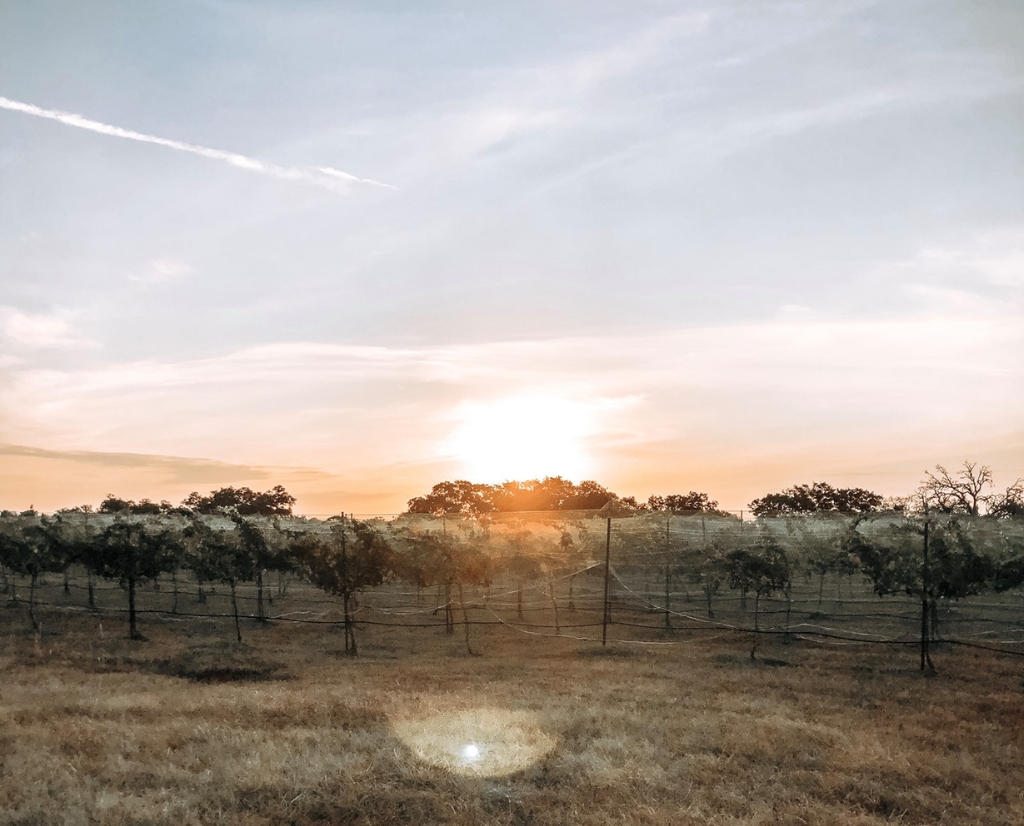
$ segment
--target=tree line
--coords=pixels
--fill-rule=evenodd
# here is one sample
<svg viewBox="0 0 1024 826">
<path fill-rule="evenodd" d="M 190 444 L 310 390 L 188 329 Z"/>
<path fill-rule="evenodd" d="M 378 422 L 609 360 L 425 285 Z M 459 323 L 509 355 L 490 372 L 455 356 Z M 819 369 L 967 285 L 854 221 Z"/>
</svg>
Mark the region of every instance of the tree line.
<svg viewBox="0 0 1024 826">
<path fill-rule="evenodd" d="M 642 504 L 633 497 L 621 497 L 594 481 L 588 480 L 576 484 L 559 476 L 522 481 L 509 481 L 499 484 L 474 483 L 465 480 L 447 481 L 436 484 L 428 494 L 408 500 L 407 512 L 415 514 L 450 515 L 458 514 L 476 516 L 493 513 L 515 513 L 549 511 L 596 510 L 616 506 L 621 511 L 659 511 L 700 512 L 716 515 L 726 515 L 706 493 L 694 492 L 664 496 L 653 495 Z"/>
<path fill-rule="evenodd" d="M 965 461 L 960 469 L 952 472 L 940 465 L 928 472 L 916 490 L 908 496 L 886 498 L 875 492 L 857 487 L 835 487 L 823 481 L 797 485 L 756 498 L 747 505 L 754 517 L 786 516 L 802 514 L 835 513 L 852 516 L 889 510 L 897 512 L 920 513 L 931 510 L 949 514 L 1008 516 L 1024 515 L 1024 479 L 1018 479 L 1002 491 L 994 490 L 992 469 L 976 462 Z M 484 514 L 608 509 L 611 513 L 652 512 L 701 513 L 715 515 L 727 515 L 707 493 L 692 490 L 685 494 L 651 495 L 644 503 L 631 496 L 623 497 L 590 479 L 576 484 L 559 476 L 523 481 L 508 481 L 501 484 L 474 483 L 464 480 L 436 483 L 428 494 L 409 499 L 407 513 L 440 515 L 453 514 L 480 516 Z"/>
</svg>

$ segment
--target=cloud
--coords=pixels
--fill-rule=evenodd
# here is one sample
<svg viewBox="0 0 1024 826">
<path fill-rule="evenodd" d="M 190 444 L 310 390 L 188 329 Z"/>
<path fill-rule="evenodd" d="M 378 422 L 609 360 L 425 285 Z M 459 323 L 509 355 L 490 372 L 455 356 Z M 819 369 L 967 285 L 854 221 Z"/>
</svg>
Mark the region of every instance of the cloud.
<svg viewBox="0 0 1024 826">
<path fill-rule="evenodd" d="M 307 182 L 339 192 L 339 185 L 356 183 L 395 189 L 392 185 L 361 177 L 329 167 L 284 167 L 268 163 L 237 153 L 205 147 L 146 134 L 92 120 L 79 115 L 58 110 L 45 109 L 31 104 L 0 97 L 0 108 L 51 120 L 104 135 L 157 145 L 210 159 L 224 162 L 236 168 L 282 180 Z"/>
<path fill-rule="evenodd" d="M 603 96 L 621 94 L 620 85 L 630 86 L 643 72 L 675 52 L 679 42 L 704 34 L 712 17 L 706 11 L 659 17 L 655 22 L 618 37 L 613 44 L 530 65 L 479 74 L 486 83 L 476 94 L 451 107 L 443 106 L 406 120 L 398 129 L 405 136 L 395 151 L 395 163 L 406 165 L 405 178 L 453 170 L 490 153 L 507 149 L 541 135 L 546 147 L 560 146 L 556 133 L 572 141 L 571 152 L 574 159 L 593 139 L 599 139 L 609 124 L 596 125 Z M 583 133 L 587 139 L 572 138 Z"/>
<path fill-rule="evenodd" d="M 70 312 L 58 311 L 52 314 L 39 314 L 27 313 L 10 306 L 0 306 L 0 330 L 6 338 L 18 345 L 31 348 L 68 348 L 81 346 L 90 343 L 75 332 L 69 320 Z"/>
<path fill-rule="evenodd" d="M 976 233 L 957 246 L 930 247 L 923 249 L 911 260 L 900 265 L 910 276 L 932 281 L 938 279 L 951 280 L 963 284 L 989 284 L 1014 288 L 1024 288 L 1024 226 L 1010 226 Z"/>
<path fill-rule="evenodd" d="M 298 498 L 298 513 L 328 515 L 341 511 L 382 512 L 397 507 L 404 499 L 362 489 L 367 480 L 341 476 L 306 467 L 269 467 L 180 456 L 76 450 L 53 450 L 27 446 L 0 443 L 0 508 L 22 509 L 32 506 L 47 511 L 80 503 L 96 505 L 110 492 L 121 496 L 178 502 L 193 490 L 203 491 L 227 485 L 244 485 L 260 490 L 280 483 Z M 374 480 L 378 487 L 388 487 L 379 480 Z"/>
<path fill-rule="evenodd" d="M 1020 422 L 1024 417 L 1024 328 L 1013 305 L 937 296 L 914 314 L 881 320 L 838 321 L 793 305 L 766 322 L 667 330 L 638 335 L 585 336 L 424 347 L 361 346 L 304 342 L 270 343 L 204 359 L 130 361 L 53 369 L 22 362 L 4 367 L 0 414 L 6 441 L 50 447 L 52 458 L 34 448 L 0 449 L 13 475 L 24 462 L 71 461 L 72 474 L 133 495 L 182 497 L 172 485 L 264 484 L 264 469 L 308 492 L 310 510 L 389 510 L 442 478 L 456 478 L 470 471 L 450 448 L 474 411 L 503 410 L 510 429 L 527 409 L 543 433 L 545 409 L 559 413 L 591 475 L 622 493 L 647 493 L 687 484 L 721 492 L 735 508 L 774 485 L 802 481 L 796 474 L 840 472 L 846 482 L 872 486 L 871 472 L 890 467 L 886 491 L 899 492 L 935 462 L 974 455 L 1012 476 L 1020 474 Z M 479 437 L 487 444 L 512 444 L 515 434 L 496 427 Z M 39 491 L 46 481 L 66 477 L 38 469 Z M 86 496 L 62 492 L 58 506 Z M 126 479 L 123 487 L 111 487 L 104 479 Z M 209 456 L 175 465 L 179 456 Z M 297 467 L 314 468 L 299 480 Z"/>
<path fill-rule="evenodd" d="M 151 261 L 148 270 L 142 275 L 129 275 L 130 280 L 153 284 L 160 284 L 178 280 L 190 274 L 193 270 L 187 263 L 172 259 L 156 259 Z"/>
<path fill-rule="evenodd" d="M 214 461 L 207 459 L 145 454 L 76 450 L 51 450 L 33 447 L 0 443 L 0 457 L 16 457 L 71 462 L 107 469 L 114 468 L 147 469 L 160 471 L 169 481 L 224 483 L 234 483 L 240 480 L 269 479 L 272 475 L 267 468 Z"/>
<path fill-rule="evenodd" d="M 295 342 L 249 348 L 217 357 L 176 362 L 147 360 L 75 369 L 8 368 L 3 404 L 10 439 L 72 449 L 101 447 L 116 451 L 208 455 L 224 461 L 282 466 L 299 464 L 346 471 L 433 461 L 458 424 L 458 411 L 468 404 L 486 407 L 528 397 L 557 399 L 577 410 L 600 406 L 599 426 L 585 435 L 594 454 L 664 440 L 692 452 L 762 450 L 769 446 L 782 452 L 807 444 L 922 444 L 954 434 L 1007 432 L 1024 414 L 1024 378 L 1018 354 L 1024 350 L 1024 331 L 1014 313 L 943 304 L 943 310 L 902 319 L 838 322 L 802 320 L 800 314 L 766 323 L 674 330 L 636 336 L 581 337 L 422 348 L 355 346 Z"/>
</svg>

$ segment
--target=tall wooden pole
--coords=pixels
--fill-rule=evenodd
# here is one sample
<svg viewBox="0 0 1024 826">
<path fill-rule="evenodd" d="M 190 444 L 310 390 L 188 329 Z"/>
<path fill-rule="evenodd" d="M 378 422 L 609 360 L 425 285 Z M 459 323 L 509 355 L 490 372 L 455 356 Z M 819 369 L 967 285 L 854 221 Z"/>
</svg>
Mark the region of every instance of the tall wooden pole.
<svg viewBox="0 0 1024 826">
<path fill-rule="evenodd" d="M 665 601 L 664 616 L 665 628 L 671 630 L 671 616 L 670 603 L 671 593 L 670 589 L 671 583 L 671 550 L 670 529 L 671 511 L 666 519 L 666 551 L 665 574 Z"/>
<path fill-rule="evenodd" d="M 920 670 L 924 671 L 926 667 L 934 671 L 934 667 L 930 659 L 929 646 L 928 611 L 929 594 L 928 589 L 928 579 L 929 575 L 928 566 L 929 542 L 929 514 L 926 509 L 923 536 L 922 592 L 921 639 L 921 653 Z"/>
<path fill-rule="evenodd" d="M 611 528 L 611 518 L 607 517 L 606 545 L 606 553 L 604 573 L 604 594 L 603 617 L 602 644 L 605 647 L 607 640 L 607 628 L 610 621 L 610 607 L 609 598 L 610 576 L 610 550 Z"/>
</svg>

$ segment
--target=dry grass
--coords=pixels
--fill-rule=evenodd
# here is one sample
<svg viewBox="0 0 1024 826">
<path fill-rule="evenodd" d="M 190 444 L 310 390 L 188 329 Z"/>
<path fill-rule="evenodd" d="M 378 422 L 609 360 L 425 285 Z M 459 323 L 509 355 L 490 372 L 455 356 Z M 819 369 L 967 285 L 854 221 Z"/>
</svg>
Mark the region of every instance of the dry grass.
<svg viewBox="0 0 1024 826">
<path fill-rule="evenodd" d="M 981 824 L 1024 823 L 1024 689 L 1021 662 L 962 650 L 937 654 L 940 676 L 926 679 L 916 672 L 913 651 L 888 648 L 820 648 L 804 642 L 764 644 L 755 663 L 741 640 L 728 637 L 704 641 L 677 636 L 678 645 L 599 648 L 570 640 L 526 638 L 502 627 L 477 633 L 478 658 L 467 656 L 458 641 L 431 629 L 367 629 L 360 633 L 361 658 L 343 658 L 341 633 L 308 626 L 249 627 L 243 647 L 227 643 L 223 627 L 148 624 L 146 643 L 129 643 L 119 624 L 100 633 L 96 617 L 52 617 L 41 640 L 25 632 L 21 611 L 3 606 L 0 620 L 0 824 L 532 824 Z M 465 759 L 464 745 L 478 746 L 476 759 Z"/>
</svg>

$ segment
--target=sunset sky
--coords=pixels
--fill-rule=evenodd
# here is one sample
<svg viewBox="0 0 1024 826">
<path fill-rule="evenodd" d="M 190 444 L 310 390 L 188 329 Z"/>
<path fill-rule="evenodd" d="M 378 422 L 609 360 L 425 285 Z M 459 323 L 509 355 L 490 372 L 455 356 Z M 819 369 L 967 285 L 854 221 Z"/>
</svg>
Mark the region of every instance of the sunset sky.
<svg viewBox="0 0 1024 826">
<path fill-rule="evenodd" d="M 0 3 L 0 509 L 95 504 L 106 494 L 172 500 L 225 485 L 286 486 L 306 513 L 394 512 L 444 478 L 491 482 L 546 475 L 595 479 L 623 496 L 703 490 L 736 510 L 770 490 L 814 480 L 907 494 L 935 463 L 986 462 L 1004 487 L 1024 472 L 1024 4 L 984 0 L 900 2 L 356 2 L 189 0 L 171 3 L 15 2 Z"/>
</svg>

